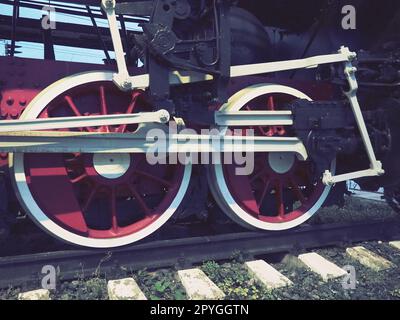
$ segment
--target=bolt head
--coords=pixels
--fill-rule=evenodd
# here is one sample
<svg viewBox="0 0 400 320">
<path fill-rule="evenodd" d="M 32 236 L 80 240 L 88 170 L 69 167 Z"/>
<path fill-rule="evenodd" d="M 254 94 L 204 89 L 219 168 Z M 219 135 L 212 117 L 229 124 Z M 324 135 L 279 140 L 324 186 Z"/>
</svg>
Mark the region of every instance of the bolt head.
<svg viewBox="0 0 400 320">
<path fill-rule="evenodd" d="M 122 83 L 122 87 L 125 89 L 131 89 L 132 87 L 132 83 L 129 81 L 125 81 Z"/>
<path fill-rule="evenodd" d="M 103 3 L 105 8 L 110 9 L 108 8 L 113 8 L 114 6 L 114 0 L 104 0 Z"/>
<path fill-rule="evenodd" d="M 353 52 L 351 52 L 349 56 L 350 60 L 353 60 L 357 58 L 357 53 Z"/>
<path fill-rule="evenodd" d="M 162 123 L 166 123 L 168 121 L 168 117 L 166 115 L 162 115 L 160 118 L 160 120 Z"/>
<path fill-rule="evenodd" d="M 14 103 L 14 99 L 12 97 L 8 97 L 6 101 L 9 106 L 13 105 Z"/>
</svg>

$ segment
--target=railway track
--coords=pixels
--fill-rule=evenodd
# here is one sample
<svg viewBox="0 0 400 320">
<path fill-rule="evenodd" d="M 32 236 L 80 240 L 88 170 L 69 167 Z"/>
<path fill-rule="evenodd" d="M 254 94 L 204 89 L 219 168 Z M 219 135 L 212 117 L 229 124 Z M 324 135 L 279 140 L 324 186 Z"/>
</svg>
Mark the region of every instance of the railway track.
<svg viewBox="0 0 400 320">
<path fill-rule="evenodd" d="M 396 220 L 389 221 L 374 221 L 359 223 L 333 224 L 314 226 L 303 226 L 289 232 L 271 233 L 262 233 L 248 232 L 172 240 L 167 240 L 151 242 L 110 251 L 98 250 L 74 250 L 26 255 L 0 258 L 0 288 L 6 288 L 10 286 L 25 286 L 40 287 L 43 276 L 42 271 L 43 266 L 50 265 L 59 270 L 58 280 L 63 281 L 76 279 L 78 273 L 90 276 L 94 274 L 112 274 L 122 269 L 134 271 L 144 269 L 156 269 L 177 266 L 187 268 L 205 261 L 214 260 L 219 261 L 229 259 L 238 251 L 248 259 L 252 260 L 264 255 L 300 252 L 332 246 L 347 245 L 368 241 L 380 240 L 385 241 L 400 239 L 400 223 Z"/>
</svg>

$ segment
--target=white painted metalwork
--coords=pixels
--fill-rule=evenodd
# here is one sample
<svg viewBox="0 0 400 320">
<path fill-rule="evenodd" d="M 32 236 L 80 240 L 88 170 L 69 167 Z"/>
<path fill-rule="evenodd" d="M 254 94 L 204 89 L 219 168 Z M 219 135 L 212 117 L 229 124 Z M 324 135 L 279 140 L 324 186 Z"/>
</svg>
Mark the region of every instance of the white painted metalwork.
<svg viewBox="0 0 400 320">
<path fill-rule="evenodd" d="M 357 80 L 355 74 L 357 70 L 352 64 L 351 62 L 355 57 L 349 56 L 349 60 L 345 64 L 344 72 L 349 84 L 349 91 L 345 92 L 353 111 L 361 136 L 363 142 L 370 162 L 370 169 L 334 176 L 328 171 L 325 172 L 323 178 L 323 183 L 333 185 L 337 183 L 367 177 L 382 176 L 385 172 L 382 167 L 382 163 L 377 160 L 364 119 L 361 108 L 359 104 L 357 96 L 358 86 Z M 347 48 L 342 47 L 340 52 L 345 53 L 349 52 Z"/>
<path fill-rule="evenodd" d="M 165 123 L 169 122 L 170 118 L 169 112 L 165 110 L 159 110 L 161 111 L 150 112 L 146 112 L 134 114 L 97 115 L 91 116 L 62 117 L 46 118 L 41 118 L 29 120 L 24 120 L 20 119 L 16 120 L 6 120 L 0 121 L 0 133 L 3 132 L 29 131 L 42 130 L 65 129 L 90 127 L 109 126 L 125 124 L 126 125 L 131 124 L 154 123 Z"/>
<path fill-rule="evenodd" d="M 351 62 L 357 57 L 356 53 L 352 52 L 346 47 L 342 47 L 336 54 L 324 55 L 295 60 L 283 61 L 230 67 L 230 77 L 240 77 L 261 74 L 278 72 L 309 68 L 315 68 L 323 64 L 343 63 L 345 66 L 345 73 L 351 89 L 346 93 L 351 105 L 370 161 L 371 169 L 334 176 L 330 171 L 326 171 L 323 178 L 324 184 L 331 185 L 351 179 L 374 176 L 379 176 L 384 174 L 381 162 L 377 161 L 368 133 L 366 126 L 356 94 L 358 87 L 357 81 L 355 77 L 355 69 Z M 122 45 L 121 39 L 116 22 L 115 11 L 115 0 L 103 0 L 103 7 L 106 9 L 110 28 L 115 48 L 117 61 L 120 60 L 118 64 L 118 73 L 114 76 L 114 80 L 119 87 L 123 89 L 132 89 L 138 87 L 139 83 L 135 77 L 130 77 L 127 70 Z"/>
<path fill-rule="evenodd" d="M 6 120 L 0 121 L 0 133 L 9 132 L 34 131 L 44 130 L 65 129 L 107 126 L 152 123 L 166 123 L 170 121 L 170 115 L 168 111 L 162 110 L 153 112 L 145 112 L 133 114 L 100 115 L 88 116 L 63 117 L 45 118 L 41 118 L 30 120 L 24 120 L 20 119 L 14 120 Z M 222 126 L 251 126 L 255 125 L 260 126 L 286 126 L 293 125 L 292 111 L 253 111 L 223 112 L 217 111 L 215 114 L 215 124 Z"/>
<path fill-rule="evenodd" d="M 231 67 L 231 77 L 240 77 L 259 74 L 280 72 L 293 70 L 298 69 L 306 69 L 315 68 L 323 64 L 329 64 L 336 63 L 345 62 L 349 61 L 349 57 L 356 57 L 356 54 L 349 51 L 348 48 L 343 48 L 345 49 L 338 53 L 329 55 L 323 55 L 302 59 L 284 61 L 264 63 L 258 64 L 237 66 Z"/>
<path fill-rule="evenodd" d="M 215 114 L 215 124 L 219 126 L 233 126 L 235 127 L 242 126 L 246 127 L 251 126 L 289 126 L 293 125 L 292 112 L 290 111 L 241 111 L 233 112 L 224 111 L 226 112 L 217 111 Z"/>
<path fill-rule="evenodd" d="M 117 179 L 123 176 L 128 170 L 131 164 L 131 158 L 130 154 L 126 153 L 116 154 L 100 154 L 98 153 L 93 155 L 93 165 L 97 173 L 101 176 L 107 179 Z"/>
<path fill-rule="evenodd" d="M 129 81 L 129 74 L 125 58 L 125 55 L 121 38 L 119 31 L 117 19 L 115 11 L 116 0 L 102 0 L 101 4 L 107 16 L 108 21 L 116 59 L 118 69 L 118 73 L 114 77 L 114 82 L 123 90 L 128 90 L 133 89 L 132 82 Z"/>
<path fill-rule="evenodd" d="M 155 136 L 151 132 L 152 128 L 144 126 L 134 134 L 101 133 L 42 131 L 0 133 L 0 152 L 31 153 L 106 153 L 145 153 L 155 150 L 161 153 L 185 153 L 246 152 L 264 152 L 295 153 L 300 160 L 308 160 L 307 152 L 302 142 L 298 138 L 282 137 L 284 138 L 270 137 L 209 135 L 185 134 L 169 134 L 166 130 L 164 136 Z M 165 131 L 159 128 L 156 133 L 161 133 Z"/>
</svg>

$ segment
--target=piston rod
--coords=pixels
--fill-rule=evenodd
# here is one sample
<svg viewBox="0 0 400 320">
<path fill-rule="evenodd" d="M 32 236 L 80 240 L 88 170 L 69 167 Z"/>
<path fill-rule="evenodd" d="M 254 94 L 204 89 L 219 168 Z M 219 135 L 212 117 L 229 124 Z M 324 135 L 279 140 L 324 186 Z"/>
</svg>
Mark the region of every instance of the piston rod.
<svg viewBox="0 0 400 320">
<path fill-rule="evenodd" d="M 180 153 L 255 152 L 264 152 L 295 153 L 300 160 L 304 161 L 308 159 L 308 155 L 304 145 L 298 138 L 284 137 L 269 137 L 209 135 L 185 134 L 181 133 L 169 134 L 160 129 L 148 130 L 143 127 L 136 133 L 129 134 L 86 132 L 39 131 L 0 133 L 0 152 L 19 153 L 151 153 Z"/>
</svg>

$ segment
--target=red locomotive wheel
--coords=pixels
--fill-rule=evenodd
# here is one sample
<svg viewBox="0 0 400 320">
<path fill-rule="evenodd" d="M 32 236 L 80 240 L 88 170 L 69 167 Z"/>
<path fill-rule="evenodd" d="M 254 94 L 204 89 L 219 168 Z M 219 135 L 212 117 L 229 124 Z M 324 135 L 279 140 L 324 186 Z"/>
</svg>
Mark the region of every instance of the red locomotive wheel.
<svg viewBox="0 0 400 320">
<path fill-rule="evenodd" d="M 68 242 L 89 247 L 115 247 L 125 245 L 142 239 L 160 228 L 175 212 L 182 200 L 189 182 L 191 167 L 180 165 L 151 165 L 147 163 L 145 154 L 112 153 L 106 154 L 14 154 L 12 158 L 16 190 L 26 210 L 39 225 L 57 237 Z M 140 91 L 125 93 L 120 91 L 111 81 L 112 73 L 89 73 L 68 78 L 45 90 L 38 98 L 33 101 L 24 114 L 23 118 L 84 116 L 131 113 L 151 110 L 144 100 Z M 88 132 L 134 133 L 137 129 L 138 125 L 121 125 L 73 129 Z"/>
<path fill-rule="evenodd" d="M 313 163 L 309 161 L 300 161 L 295 154 L 291 153 L 271 152 L 272 153 L 255 153 L 254 158 L 254 171 L 250 176 L 237 175 L 237 170 L 240 166 L 233 164 L 214 165 L 210 173 L 210 180 L 214 194 L 223 210 L 235 221 L 247 227 L 265 230 L 285 230 L 300 225 L 314 215 L 323 204 L 329 193 L 330 187 L 323 185 L 322 181 L 315 175 Z M 232 111 L 237 111 L 241 109 L 252 110 L 282 110 L 286 103 L 298 98 L 312 100 L 302 93 L 292 88 L 276 85 L 260 85 L 239 93 L 224 107 Z M 256 136 L 280 137 L 292 135 L 289 127 L 277 126 L 263 127 L 252 127 Z"/>
</svg>

